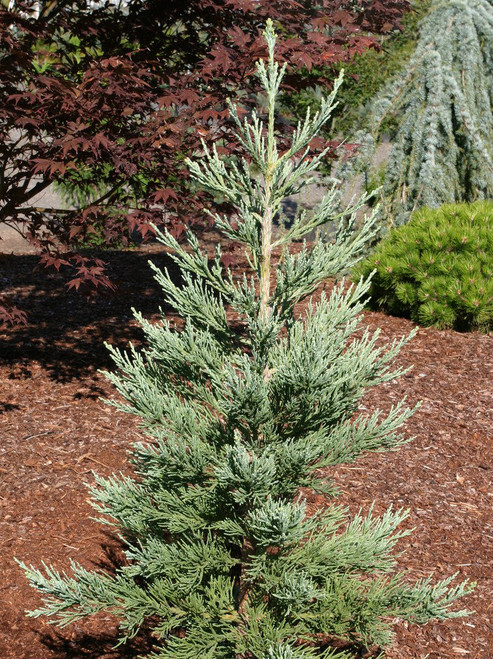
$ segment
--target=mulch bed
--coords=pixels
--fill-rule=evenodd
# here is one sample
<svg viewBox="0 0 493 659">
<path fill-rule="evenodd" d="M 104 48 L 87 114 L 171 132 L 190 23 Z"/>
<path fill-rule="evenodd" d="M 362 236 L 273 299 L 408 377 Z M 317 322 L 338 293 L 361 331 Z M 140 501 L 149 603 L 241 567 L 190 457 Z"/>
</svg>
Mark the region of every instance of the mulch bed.
<svg viewBox="0 0 493 659">
<path fill-rule="evenodd" d="M 100 525 L 90 519 L 93 511 L 87 502 L 85 483 L 91 482 L 93 470 L 105 475 L 126 468 L 126 449 L 139 436 L 135 420 L 101 403 L 100 396 L 112 396 L 112 388 L 97 370 L 111 367 L 102 341 L 125 346 L 130 339 L 138 344 L 142 338 L 129 309 L 134 305 L 148 317 L 154 317 L 161 300 L 147 264 L 148 257 L 161 266 L 169 261 L 157 246 L 126 252 L 105 255 L 119 287 L 117 294 L 87 299 L 67 291 L 61 278 L 38 271 L 36 256 L 0 255 L 0 283 L 29 314 L 30 326 L 5 330 L 0 336 L 0 559 L 1 563 L 0 652 L 1 659 L 111 659 L 137 657 L 145 648 L 146 638 L 138 639 L 129 646 L 112 650 L 117 638 L 115 621 L 104 616 L 59 630 L 40 620 L 26 619 L 24 611 L 40 604 L 36 592 L 29 588 L 13 557 L 38 566 L 44 560 L 63 570 L 71 558 L 87 567 L 115 565 L 119 559 L 119 543 Z M 493 480 L 493 349 L 492 336 L 420 329 L 415 339 L 402 350 L 397 363 L 415 368 L 402 378 L 372 391 L 364 401 L 365 407 L 386 409 L 406 394 L 411 404 L 421 399 L 423 405 L 407 424 L 406 433 L 416 439 L 398 451 L 371 455 L 351 465 L 340 467 L 332 474 L 343 492 L 340 499 L 353 513 L 374 503 L 378 513 L 391 506 L 412 509 L 405 526 L 414 527 L 412 535 L 401 541 L 399 564 L 412 581 L 431 574 L 438 579 L 458 572 L 458 579 L 468 578 L 479 583 L 475 592 L 462 605 L 476 612 L 470 617 L 419 627 L 396 622 L 396 641 L 387 654 L 388 659 L 456 659 L 493 659 Z M 410 333 L 412 322 L 368 312 L 363 319 L 372 329 L 380 328 L 385 341 Z"/>
</svg>

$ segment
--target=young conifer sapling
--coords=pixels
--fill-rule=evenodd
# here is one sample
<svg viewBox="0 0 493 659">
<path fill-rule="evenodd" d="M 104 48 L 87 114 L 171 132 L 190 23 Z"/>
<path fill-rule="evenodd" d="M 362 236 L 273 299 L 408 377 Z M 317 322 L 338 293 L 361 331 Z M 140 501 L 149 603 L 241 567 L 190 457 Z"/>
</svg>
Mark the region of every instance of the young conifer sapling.
<svg viewBox="0 0 493 659">
<path fill-rule="evenodd" d="M 157 659 L 299 659 L 360 656 L 362 646 L 383 646 L 391 640 L 391 620 L 397 617 L 419 624 L 466 614 L 450 608 L 471 586 L 424 580 L 410 586 L 395 569 L 393 546 L 407 532 L 398 529 L 407 512 L 390 510 L 381 517 L 359 513 L 348 522 L 346 510 L 334 503 L 335 491 L 326 473 L 332 466 L 354 460 L 363 452 L 394 448 L 404 441 L 398 429 L 412 412 L 403 401 L 386 413 L 360 414 L 357 406 L 367 388 L 393 379 L 401 373 L 390 365 L 406 338 L 383 348 L 366 329 L 355 335 L 368 281 L 347 288 L 342 282 L 308 306 L 303 318 L 296 314 L 295 305 L 310 296 L 321 283 L 353 266 L 374 229 L 371 217 L 355 232 L 355 215 L 365 197 L 338 219 L 340 227 L 334 240 L 320 241 L 292 253 L 288 245 L 336 217 L 337 191 L 331 188 L 315 212 L 300 214 L 291 225 L 275 225 L 284 198 L 301 190 L 326 154 L 310 157 L 309 144 L 329 118 L 341 79 L 336 81 L 332 95 L 294 131 L 288 149 L 279 153 L 275 132 L 275 103 L 284 70 L 274 59 L 275 35 L 270 23 L 265 32 L 269 55 L 267 62 L 259 61 L 256 68 L 267 97 L 268 115 L 265 122 L 256 113 L 242 122 L 234 106 L 230 109 L 246 159 L 225 163 L 214 150 L 188 166 L 200 185 L 230 202 L 238 210 L 234 216 L 214 216 L 222 235 L 244 245 L 252 275 L 240 278 L 220 264 L 220 250 L 211 262 L 190 233 L 186 249 L 167 233 L 159 234 L 181 271 L 183 282 L 178 286 L 167 271 L 154 270 L 167 300 L 185 320 L 182 332 L 165 319 L 153 325 L 136 312 L 149 344 L 143 351 L 110 349 L 119 372 L 107 374 L 125 400 L 113 405 L 140 418 L 145 439 L 131 448 L 135 476 L 98 477 L 91 490 L 95 509 L 121 533 L 128 561 L 113 574 L 88 570 L 73 562 L 72 576 L 48 566 L 41 570 L 22 564 L 29 580 L 44 596 L 44 605 L 29 615 L 48 616 L 60 626 L 104 610 L 120 618 L 122 642 L 136 635 L 144 624 L 151 627 L 157 644 L 149 656 Z M 327 506 L 309 515 L 304 487 L 327 495 Z M 273 249 L 282 257 L 273 265 Z"/>
</svg>

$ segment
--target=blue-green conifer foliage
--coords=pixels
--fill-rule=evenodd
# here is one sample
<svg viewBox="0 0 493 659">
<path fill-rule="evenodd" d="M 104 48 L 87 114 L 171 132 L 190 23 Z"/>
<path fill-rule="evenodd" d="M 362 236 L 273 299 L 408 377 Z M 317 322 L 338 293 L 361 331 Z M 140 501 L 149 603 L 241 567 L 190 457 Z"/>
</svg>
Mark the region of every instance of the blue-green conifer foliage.
<svg viewBox="0 0 493 659">
<path fill-rule="evenodd" d="M 422 206 L 437 208 L 445 203 L 468 202 L 493 197 L 493 5 L 491 0 L 433 0 L 429 10 L 421 22 L 416 50 L 399 74 L 386 84 L 366 109 L 366 125 L 352 139 L 361 146 L 359 159 L 343 169 L 351 171 L 362 169 L 369 181 L 381 178 L 374 170 L 374 148 L 385 134 L 393 145 L 390 157 L 385 167 L 382 196 L 386 222 L 391 226 L 407 222 L 414 210 Z"/>
<path fill-rule="evenodd" d="M 358 647 L 385 644 L 391 639 L 391 620 L 397 617 L 418 623 L 465 614 L 449 607 L 471 587 L 464 583 L 452 587 L 449 579 L 432 584 L 427 578 L 409 586 L 395 568 L 393 547 L 406 532 L 399 527 L 407 512 L 393 509 L 378 517 L 369 512 L 347 519 L 347 512 L 333 501 L 335 491 L 328 474 L 333 466 L 356 459 L 363 452 L 394 448 L 405 441 L 398 429 L 412 412 L 403 401 L 385 413 L 364 414 L 357 410 L 365 390 L 400 375 L 391 363 L 405 339 L 382 348 L 377 335 L 363 329 L 355 336 L 368 283 L 364 281 L 349 287 L 342 282 L 309 306 L 302 318 L 294 309 L 323 282 L 354 265 L 375 228 L 372 217 L 355 233 L 356 214 L 366 198 L 340 217 L 337 237 L 290 252 L 289 245 L 335 217 L 338 191 L 330 189 L 316 210 L 280 227 L 274 224 L 284 198 L 298 192 L 327 155 L 310 156 L 309 143 L 330 117 L 340 79 L 318 112 L 299 124 L 286 151 L 279 152 L 275 132 L 275 103 L 284 70 L 274 59 L 275 35 L 270 24 L 265 33 L 270 57 L 256 66 L 267 97 L 267 118 L 255 114 L 242 121 L 233 105 L 230 112 L 248 158 L 225 163 L 214 150 L 188 165 L 197 182 L 237 207 L 235 216 L 215 216 L 216 227 L 228 238 L 244 245 L 252 275 L 239 277 L 221 265 L 219 248 L 215 259 L 209 259 L 191 233 L 184 247 L 168 233 L 159 234 L 183 274 L 178 286 L 166 270 L 155 273 L 167 301 L 185 319 L 182 332 L 165 319 L 153 325 L 136 312 L 149 344 L 143 351 L 110 349 L 119 372 L 107 375 L 125 400 L 113 405 L 140 418 L 145 438 L 130 449 L 135 476 L 98 477 L 91 490 L 95 508 L 107 523 L 114 525 L 124 540 L 127 561 L 114 573 L 91 571 L 73 562 L 71 574 L 23 565 L 29 580 L 44 596 L 44 605 L 30 615 L 49 616 L 61 626 L 103 610 L 120 617 L 122 641 L 136 635 L 145 623 L 156 639 L 153 659 L 300 659 L 360 656 Z M 326 494 L 327 506 L 309 514 L 304 487 Z M 272 265 L 273 250 L 282 256 Z M 345 639 L 353 649 L 339 649 Z"/>
</svg>

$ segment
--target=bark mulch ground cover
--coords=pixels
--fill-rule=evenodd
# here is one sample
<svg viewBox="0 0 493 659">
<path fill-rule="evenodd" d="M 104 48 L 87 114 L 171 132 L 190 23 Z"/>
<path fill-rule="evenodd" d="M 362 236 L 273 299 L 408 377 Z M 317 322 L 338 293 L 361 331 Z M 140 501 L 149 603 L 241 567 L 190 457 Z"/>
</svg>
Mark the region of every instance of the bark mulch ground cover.
<svg viewBox="0 0 493 659">
<path fill-rule="evenodd" d="M 63 570 L 71 558 L 87 567 L 110 567 L 120 560 L 119 542 L 92 519 L 84 483 L 91 482 L 93 470 L 103 474 L 126 469 L 126 449 L 139 435 L 135 420 L 101 403 L 100 396 L 112 396 L 112 390 L 97 369 L 110 367 L 103 340 L 125 347 L 129 339 L 139 343 L 140 332 L 131 318 L 131 305 L 153 318 L 161 301 L 146 261 L 149 257 L 162 266 L 167 260 L 166 254 L 153 246 L 129 252 L 107 254 L 112 274 L 119 286 L 118 293 L 85 300 L 81 295 L 68 292 L 60 278 L 36 271 L 36 257 L 29 255 L 0 255 L 0 284 L 29 314 L 30 325 L 2 331 L 0 342 L 0 659 L 111 659 L 137 657 L 148 641 L 142 637 L 127 647 L 112 649 L 117 638 L 115 621 L 105 616 L 60 630 L 47 625 L 45 621 L 26 618 L 24 611 L 40 604 L 36 593 L 28 587 L 13 557 L 38 565 L 44 560 Z M 493 336 L 420 329 L 416 338 L 402 350 L 398 363 L 415 367 L 405 377 L 371 392 L 364 402 L 365 408 L 387 408 L 406 394 L 410 402 L 423 401 L 422 407 L 407 424 L 406 433 L 416 439 L 397 452 L 370 455 L 351 465 L 340 467 L 333 473 L 351 513 L 368 509 L 374 500 L 377 513 L 391 505 L 412 509 L 406 525 L 416 530 L 401 542 L 399 564 L 412 581 L 431 574 L 438 579 L 458 572 L 458 579 L 469 578 L 479 585 L 463 605 L 476 612 L 468 618 L 417 628 L 396 621 L 396 642 L 386 655 L 390 659 L 456 659 L 493 659 L 493 426 Z M 381 330 L 385 340 L 409 333 L 413 323 L 376 313 L 365 313 L 364 323 Z"/>
</svg>

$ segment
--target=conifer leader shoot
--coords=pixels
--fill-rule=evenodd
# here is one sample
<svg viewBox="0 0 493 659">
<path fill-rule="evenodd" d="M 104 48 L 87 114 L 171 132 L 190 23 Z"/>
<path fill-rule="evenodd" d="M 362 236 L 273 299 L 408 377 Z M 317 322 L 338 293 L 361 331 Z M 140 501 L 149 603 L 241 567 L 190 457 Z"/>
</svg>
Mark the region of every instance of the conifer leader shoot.
<svg viewBox="0 0 493 659">
<path fill-rule="evenodd" d="M 354 336 L 368 283 L 363 281 L 351 288 L 336 284 L 330 295 L 310 303 L 303 319 L 295 314 L 295 304 L 309 296 L 325 280 L 353 265 L 374 229 L 371 218 L 355 233 L 355 213 L 365 199 L 339 218 L 340 228 L 334 241 L 319 242 L 291 255 L 288 245 L 336 216 L 336 189 L 330 190 L 314 214 L 301 214 L 289 228 L 272 230 L 283 199 L 301 189 L 324 155 L 309 159 L 309 143 L 331 114 L 339 81 L 319 112 L 299 125 L 286 152 L 280 154 L 276 145 L 274 117 L 275 101 L 284 71 L 274 60 L 275 34 L 270 23 L 265 32 L 269 50 L 268 63 L 258 62 L 258 73 L 269 101 L 267 125 L 255 114 L 242 123 L 233 107 L 232 116 L 249 159 L 224 163 L 213 150 L 189 167 L 197 182 L 237 206 L 235 217 L 216 217 L 216 224 L 226 237 L 244 244 L 253 274 L 239 280 L 220 266 L 220 252 L 211 263 L 191 233 L 187 250 L 166 233 L 159 236 L 181 269 L 183 283 L 177 287 L 166 270 L 155 272 L 167 300 L 185 320 L 181 333 L 164 318 L 157 326 L 137 315 L 150 345 L 140 353 L 132 347 L 128 353 L 110 348 L 120 372 L 107 375 L 127 402 L 113 402 L 117 408 L 139 416 L 147 439 L 131 448 L 136 477 L 97 478 L 92 500 L 105 521 L 116 526 L 126 545 L 127 562 L 113 574 L 89 570 L 73 562 L 71 576 L 46 566 L 43 571 L 22 564 L 31 583 L 45 596 L 45 604 L 32 616 L 49 616 L 61 626 L 103 610 L 120 617 L 122 642 L 150 625 L 157 643 L 149 656 L 158 659 L 299 659 L 360 656 L 361 646 L 384 645 L 391 640 L 391 620 L 397 617 L 416 623 L 465 615 L 449 607 L 472 587 L 465 583 L 452 587 L 449 579 L 432 584 L 428 579 L 409 586 L 395 570 L 392 548 L 407 531 L 397 530 L 407 512 L 390 510 L 381 517 L 358 514 L 347 524 L 347 512 L 329 500 L 337 494 L 328 479 L 327 468 L 355 459 L 361 452 L 396 447 L 405 440 L 397 431 L 412 412 L 401 402 L 387 414 L 361 415 L 357 406 L 366 389 L 400 375 L 389 366 L 404 340 L 382 348 L 366 329 Z M 309 516 L 301 487 L 327 494 L 327 506 Z M 283 257 L 274 269 L 271 258 L 273 247 L 283 247 Z"/>
</svg>

